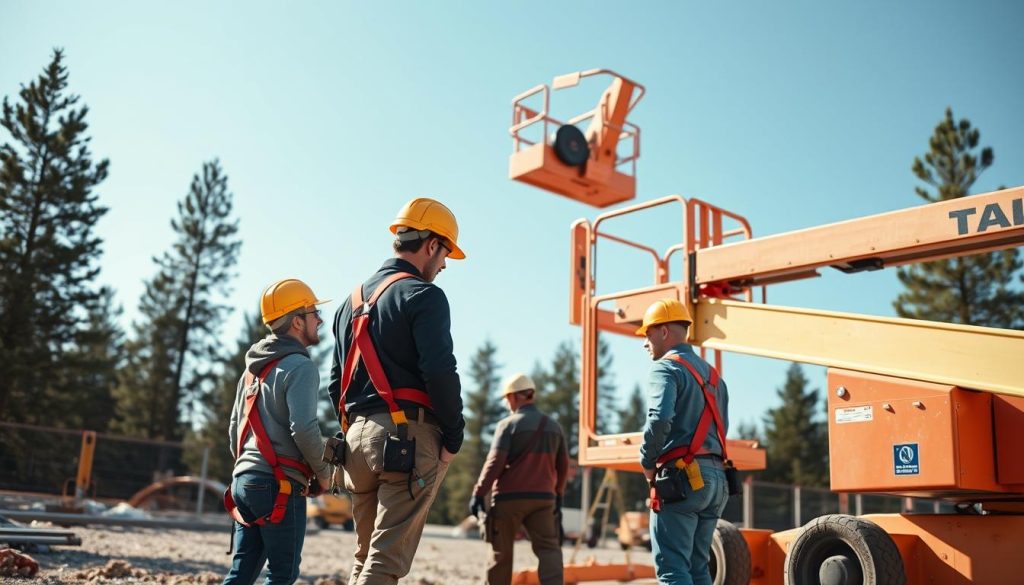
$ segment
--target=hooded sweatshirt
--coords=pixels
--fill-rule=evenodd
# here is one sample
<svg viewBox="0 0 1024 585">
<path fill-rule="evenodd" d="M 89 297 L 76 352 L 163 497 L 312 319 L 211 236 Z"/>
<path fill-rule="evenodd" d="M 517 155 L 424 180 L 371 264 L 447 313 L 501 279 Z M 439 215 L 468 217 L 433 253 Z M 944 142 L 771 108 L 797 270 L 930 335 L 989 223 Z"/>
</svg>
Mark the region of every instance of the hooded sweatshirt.
<svg viewBox="0 0 1024 585">
<path fill-rule="evenodd" d="M 320 376 L 305 347 L 293 337 L 270 334 L 252 346 L 246 354 L 246 369 L 256 378 L 267 364 L 276 359 L 280 360 L 265 376 L 256 405 L 274 451 L 277 455 L 302 460 L 320 477 L 326 477 L 330 467 L 322 461 L 324 441 L 320 433 L 317 417 L 317 404 Z M 245 375 L 239 380 L 229 427 L 230 450 L 236 458 L 233 475 L 237 476 L 248 470 L 272 474 L 273 470 L 257 449 L 255 438 L 250 431 L 239 456 L 236 451 L 245 403 Z M 306 479 L 300 471 L 283 465 L 282 470 L 291 478 L 305 485 Z"/>
</svg>

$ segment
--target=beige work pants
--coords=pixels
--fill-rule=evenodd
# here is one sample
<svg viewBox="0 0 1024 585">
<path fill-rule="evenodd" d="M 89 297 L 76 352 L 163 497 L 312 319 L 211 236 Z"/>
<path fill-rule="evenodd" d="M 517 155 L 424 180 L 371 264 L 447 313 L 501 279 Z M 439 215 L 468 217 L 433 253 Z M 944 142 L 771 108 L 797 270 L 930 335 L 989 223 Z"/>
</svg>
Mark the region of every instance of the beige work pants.
<svg viewBox="0 0 1024 585">
<path fill-rule="evenodd" d="M 408 574 L 423 531 L 429 510 L 449 465 L 440 461 L 441 435 L 438 426 L 414 420 L 409 421 L 409 436 L 416 440 L 415 472 L 411 484 L 409 474 L 382 471 L 383 445 L 389 432 L 394 433 L 396 429 L 388 412 L 355 417 L 346 434 L 345 487 L 352 495 L 354 524 L 357 536 L 357 547 L 349 581 L 350 585 L 392 585 Z"/>
<path fill-rule="evenodd" d="M 512 577 L 513 549 L 516 535 L 521 525 L 527 531 L 534 553 L 539 560 L 538 575 L 541 585 L 563 585 L 563 558 L 560 543 L 560 531 L 554 511 L 554 500 L 520 499 L 496 501 L 489 513 L 491 553 L 486 582 L 490 585 L 509 585 Z"/>
</svg>

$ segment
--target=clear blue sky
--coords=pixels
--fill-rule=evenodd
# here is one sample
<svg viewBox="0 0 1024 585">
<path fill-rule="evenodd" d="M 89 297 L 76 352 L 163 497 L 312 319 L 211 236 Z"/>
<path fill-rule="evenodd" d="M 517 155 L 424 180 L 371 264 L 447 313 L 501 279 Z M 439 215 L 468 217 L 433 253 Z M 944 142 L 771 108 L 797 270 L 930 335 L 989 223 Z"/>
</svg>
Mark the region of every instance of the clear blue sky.
<svg viewBox="0 0 1024 585">
<path fill-rule="evenodd" d="M 702 198 L 748 216 L 757 234 L 765 235 L 916 205 L 911 164 L 948 106 L 972 121 L 995 152 L 995 164 L 976 186 L 978 191 L 1024 184 L 1024 4 L 1017 2 L 644 2 L 635 5 L 585 2 L 329 2 L 315 3 L 223 2 L 44 2 L 7 0 L 0 7 L 0 94 L 12 97 L 48 63 L 52 47 L 66 48 L 72 90 L 88 104 L 94 153 L 111 161 L 111 175 L 98 191 L 110 210 L 97 229 L 106 242 L 100 280 L 115 287 L 131 321 L 145 279 L 155 273 L 150 258 L 168 249 L 173 237 L 168 221 L 202 162 L 219 156 L 228 174 L 244 241 L 231 304 L 239 308 L 221 335 L 233 347 L 243 310 L 252 310 L 267 282 L 290 275 L 307 280 L 322 295 L 340 300 L 390 254 L 387 224 L 405 200 L 420 195 L 439 197 L 458 214 L 467 261 L 451 262 L 438 281 L 451 299 L 456 352 L 464 373 L 471 352 L 489 337 L 497 345 L 505 374 L 547 360 L 559 342 L 580 336 L 566 321 L 568 226 L 576 217 L 595 217 L 595 210 L 506 179 L 511 96 L 559 74 L 597 67 L 612 68 L 645 84 L 649 92 L 632 119 L 644 129 L 638 182 L 641 200 L 673 193 Z M 816 281 L 776 286 L 768 292 L 771 303 L 888 315 L 899 287 L 893 270 L 850 276 L 827 273 Z M 729 355 L 726 365 L 734 421 L 753 420 L 774 404 L 787 363 Z M 637 341 L 615 341 L 616 378 L 626 393 L 649 366 Z M 823 369 L 807 370 L 816 386 L 824 385 Z M 623 281 L 632 271 L 610 268 Z"/>
</svg>

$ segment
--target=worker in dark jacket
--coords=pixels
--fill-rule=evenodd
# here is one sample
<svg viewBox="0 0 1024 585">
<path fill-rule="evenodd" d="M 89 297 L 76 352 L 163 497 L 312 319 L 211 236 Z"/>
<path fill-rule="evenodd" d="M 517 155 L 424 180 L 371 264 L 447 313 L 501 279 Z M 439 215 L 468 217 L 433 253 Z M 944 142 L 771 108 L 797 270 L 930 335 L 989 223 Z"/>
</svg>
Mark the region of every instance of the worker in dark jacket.
<svg viewBox="0 0 1024 585">
<path fill-rule="evenodd" d="M 498 422 L 491 447 L 470 501 L 470 513 L 478 517 L 483 508 L 485 494 L 491 490 L 493 504 L 487 517 L 485 537 L 491 544 L 491 554 L 486 581 L 491 585 L 504 585 L 511 582 L 514 540 L 521 526 L 525 528 L 539 562 L 538 575 L 542 585 L 559 585 L 563 583 L 563 562 L 560 541 L 560 514 L 568 467 L 567 443 L 560 425 L 539 411 L 534 403 L 536 390 L 534 382 L 525 374 L 516 374 L 505 381 L 503 388 L 504 400 L 512 414 Z"/>
<path fill-rule="evenodd" d="M 385 262 L 339 309 L 334 320 L 336 343 L 329 390 L 345 431 L 344 485 L 352 495 L 357 547 L 349 581 L 350 585 L 391 584 L 408 573 L 431 505 L 451 461 L 462 445 L 464 425 L 460 384 L 450 331 L 450 312 L 446 295 L 432 282 L 446 266 L 446 259 L 463 259 L 465 255 L 458 245 L 458 227 L 452 211 L 436 200 L 421 198 L 407 202 L 389 228 L 396 237 L 393 245 L 395 257 Z"/>
<path fill-rule="evenodd" d="M 691 369 L 704 381 L 715 380 L 711 366 L 699 357 L 687 342 L 687 330 L 692 321 L 686 306 L 676 299 L 665 299 L 654 302 L 647 310 L 636 335 L 645 337 L 644 346 L 654 361 L 648 381 L 648 413 L 641 446 L 641 466 L 649 482 L 660 473 L 680 474 L 680 493 L 652 508 L 650 530 L 658 583 L 669 585 L 712 584 L 708 564 L 712 539 L 717 523 L 727 503 L 728 495 L 723 456 L 728 424 L 728 393 L 724 380 L 708 386 L 722 422 L 713 421 L 694 453 L 690 452 L 701 416 L 709 406 L 700 384 Z M 683 466 L 685 456 L 690 456 L 690 466 Z"/>
</svg>

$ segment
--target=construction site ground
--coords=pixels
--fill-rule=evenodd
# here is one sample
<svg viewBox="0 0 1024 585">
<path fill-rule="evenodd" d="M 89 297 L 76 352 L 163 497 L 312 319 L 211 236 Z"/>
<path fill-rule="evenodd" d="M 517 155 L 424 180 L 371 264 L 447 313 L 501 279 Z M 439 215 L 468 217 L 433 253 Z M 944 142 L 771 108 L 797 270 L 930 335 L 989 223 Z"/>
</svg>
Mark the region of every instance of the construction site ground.
<svg viewBox="0 0 1024 585">
<path fill-rule="evenodd" d="M 47 552 L 30 553 L 40 564 L 39 576 L 31 581 L 0 577 L 0 583 L 118 583 L 145 582 L 171 584 L 219 584 L 229 566 L 227 523 L 223 532 L 193 531 L 130 527 L 71 527 L 82 540 L 82 545 L 53 547 Z M 410 574 L 402 582 L 411 585 L 475 585 L 484 582 L 488 547 L 480 540 L 453 537 L 449 526 L 427 526 Z M 306 536 L 299 582 L 311 585 L 336 585 L 346 583 L 355 544 L 355 534 L 332 527 L 326 530 L 309 529 Z M 623 562 L 624 555 L 615 539 L 608 539 L 604 545 L 594 549 L 583 548 L 577 557 L 578 562 L 592 556 L 597 562 Z M 536 567 L 528 540 L 516 543 L 515 569 Z M 651 554 L 644 550 L 633 550 L 634 562 L 651 564 Z M 573 546 L 563 547 L 566 563 L 572 554 Z"/>
</svg>

